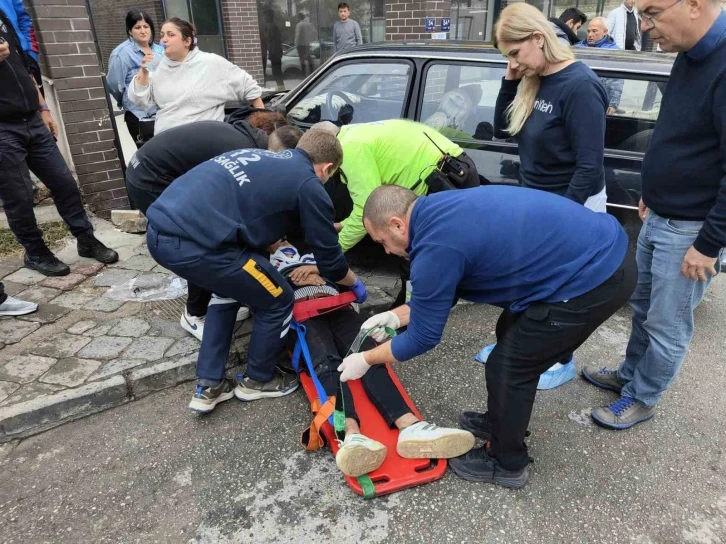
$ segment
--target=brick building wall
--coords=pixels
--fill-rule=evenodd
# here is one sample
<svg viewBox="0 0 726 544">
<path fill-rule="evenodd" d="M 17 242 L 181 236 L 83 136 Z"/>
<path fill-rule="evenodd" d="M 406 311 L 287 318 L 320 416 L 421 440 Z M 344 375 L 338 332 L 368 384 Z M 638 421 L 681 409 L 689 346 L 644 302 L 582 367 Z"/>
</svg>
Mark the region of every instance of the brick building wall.
<svg viewBox="0 0 726 544">
<path fill-rule="evenodd" d="M 260 83 L 264 83 L 257 4 L 256 0 L 221 0 L 222 16 L 223 25 L 227 48 L 227 55 L 229 60 L 246 71 Z"/>
<path fill-rule="evenodd" d="M 34 21 L 41 53 L 41 65 L 44 75 L 52 79 L 52 88 L 45 91 L 55 91 L 61 115 L 57 120 L 65 130 L 80 188 L 86 204 L 94 212 L 103 217 L 109 217 L 111 209 L 128 208 L 129 204 L 124 185 L 123 175 L 115 145 L 109 110 L 101 77 L 100 66 L 85 0 L 29 0 L 28 4 Z"/>
<path fill-rule="evenodd" d="M 93 24 L 101 53 L 101 66 L 103 71 L 107 71 L 109 58 L 114 48 L 127 38 L 125 27 L 125 16 L 130 9 L 137 9 L 147 12 L 151 17 L 154 23 L 156 32 L 155 41 L 158 42 L 162 23 L 165 19 L 161 0 L 139 0 L 135 2 L 112 0 L 89 0 Z"/>
<path fill-rule="evenodd" d="M 441 17 L 450 17 L 451 1 L 437 1 L 417 0 L 412 2 L 400 3 L 385 3 L 386 31 L 385 40 L 411 40 L 430 39 L 430 33 L 425 31 L 425 17 L 436 17 L 436 28 L 440 28 Z"/>
</svg>

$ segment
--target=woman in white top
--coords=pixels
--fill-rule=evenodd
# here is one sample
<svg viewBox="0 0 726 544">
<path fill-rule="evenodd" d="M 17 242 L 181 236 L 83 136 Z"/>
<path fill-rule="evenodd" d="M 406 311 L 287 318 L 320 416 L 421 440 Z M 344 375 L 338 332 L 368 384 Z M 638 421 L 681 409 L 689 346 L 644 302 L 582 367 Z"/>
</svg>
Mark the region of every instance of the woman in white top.
<svg viewBox="0 0 726 544">
<path fill-rule="evenodd" d="M 177 126 L 201 120 L 212 120 L 223 121 L 225 102 L 246 99 L 252 107 L 265 108 L 261 98 L 261 88 L 249 74 L 217 54 L 203 52 L 196 48 L 194 30 L 191 24 L 178 18 L 173 18 L 163 24 L 161 31 L 161 42 L 165 47 L 165 55 L 158 68 L 150 74 L 146 65 L 153 60 L 153 55 L 147 55 L 142 59 L 141 68 L 129 85 L 128 98 L 140 108 L 146 110 L 157 106 L 155 134 Z"/>
</svg>

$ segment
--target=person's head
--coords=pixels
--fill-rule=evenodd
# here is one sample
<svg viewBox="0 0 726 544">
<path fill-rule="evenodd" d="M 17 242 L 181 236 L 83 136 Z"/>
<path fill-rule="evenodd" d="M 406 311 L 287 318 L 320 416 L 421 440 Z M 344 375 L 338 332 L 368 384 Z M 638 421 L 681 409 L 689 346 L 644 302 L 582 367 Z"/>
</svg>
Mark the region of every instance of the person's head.
<svg viewBox="0 0 726 544">
<path fill-rule="evenodd" d="M 635 6 L 636 4 L 636 0 L 624 0 L 623 3 L 623 4 L 628 10 L 632 10 Z"/>
<path fill-rule="evenodd" d="M 340 130 L 338 126 L 333 123 L 329 121 L 323 121 L 314 124 L 309 130 L 319 130 L 334 135 L 332 136 L 337 136 Z"/>
<path fill-rule="evenodd" d="M 407 250 L 409 243 L 409 225 L 411 208 L 418 197 L 412 190 L 397 185 L 384 185 L 375 189 L 369 196 L 364 206 L 363 215 L 363 223 L 368 233 L 375 242 L 382 244 L 386 253 L 408 258 Z"/>
<path fill-rule="evenodd" d="M 575 7 L 571 7 L 563 11 L 559 17 L 559 20 L 567 25 L 572 31 L 576 33 L 587 20 L 587 17 L 582 11 Z"/>
<path fill-rule="evenodd" d="M 338 15 L 341 21 L 345 21 L 349 19 L 350 13 L 350 9 L 348 4 L 344 2 L 342 2 L 338 4 Z"/>
<path fill-rule="evenodd" d="M 248 117 L 247 121 L 251 126 L 262 130 L 269 135 L 271 134 L 280 127 L 288 125 L 288 122 L 285 116 L 278 112 L 266 111 L 255 111 Z"/>
<path fill-rule="evenodd" d="M 298 12 L 297 17 L 299 21 L 300 22 L 304 21 L 306 17 L 304 13 L 299 13 Z"/>
<path fill-rule="evenodd" d="M 607 19 L 603 17 L 595 17 L 590 22 L 587 29 L 587 40 L 588 44 L 595 44 L 604 38 L 608 33 Z"/>
<path fill-rule="evenodd" d="M 165 54 L 169 59 L 177 61 L 183 60 L 190 51 L 194 49 L 196 45 L 195 30 L 192 24 L 176 17 L 173 17 L 164 23 L 161 30 L 161 42 L 165 47 Z"/>
<path fill-rule="evenodd" d="M 509 118 L 509 132 L 513 135 L 517 134 L 533 110 L 535 100 L 540 84 L 540 76 L 548 74 L 551 67 L 556 64 L 574 59 L 574 55 L 570 47 L 565 45 L 558 40 L 549 22 L 541 11 L 532 5 L 522 2 L 508 5 L 502 12 L 495 26 L 495 45 L 508 60 L 510 68 L 524 77 L 518 88 L 517 96 L 506 112 Z"/>
<path fill-rule="evenodd" d="M 289 125 L 278 127 L 269 137 L 268 140 L 268 149 L 271 151 L 277 152 L 289 149 L 294 149 L 297 145 L 303 133 L 296 127 Z"/>
<path fill-rule="evenodd" d="M 688 51 L 702 39 L 721 12 L 720 0 L 638 0 L 638 10 L 641 16 L 641 31 L 649 33 L 650 39 L 660 46 L 663 51 L 668 52 Z"/>
<path fill-rule="evenodd" d="M 336 137 L 323 131 L 316 131 L 308 130 L 300 139 L 296 147 L 301 150 L 307 153 L 312 162 L 317 177 L 324 183 L 335 173 L 342 163 L 343 159 L 343 151 L 341 146 Z"/>
<path fill-rule="evenodd" d="M 145 12 L 133 9 L 129 11 L 126 16 L 126 29 L 128 36 L 141 46 L 146 46 L 152 44 L 155 37 L 155 29 L 154 24 L 150 16 Z"/>
<path fill-rule="evenodd" d="M 274 15 L 275 15 L 273 10 L 268 8 L 269 9 L 265 9 L 264 14 L 265 20 L 269 23 L 273 23 L 274 21 Z"/>
</svg>

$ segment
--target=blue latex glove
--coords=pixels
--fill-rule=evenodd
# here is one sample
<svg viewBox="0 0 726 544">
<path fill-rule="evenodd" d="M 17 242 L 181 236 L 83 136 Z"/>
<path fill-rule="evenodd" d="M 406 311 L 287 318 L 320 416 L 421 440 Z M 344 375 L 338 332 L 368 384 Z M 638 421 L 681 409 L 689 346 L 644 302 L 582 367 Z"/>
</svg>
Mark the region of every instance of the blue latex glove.
<svg viewBox="0 0 726 544">
<path fill-rule="evenodd" d="M 365 286 L 358 277 L 354 285 L 350 287 L 350 288 L 357 297 L 356 302 L 360 304 L 366 301 L 368 295 L 367 290 Z"/>
</svg>

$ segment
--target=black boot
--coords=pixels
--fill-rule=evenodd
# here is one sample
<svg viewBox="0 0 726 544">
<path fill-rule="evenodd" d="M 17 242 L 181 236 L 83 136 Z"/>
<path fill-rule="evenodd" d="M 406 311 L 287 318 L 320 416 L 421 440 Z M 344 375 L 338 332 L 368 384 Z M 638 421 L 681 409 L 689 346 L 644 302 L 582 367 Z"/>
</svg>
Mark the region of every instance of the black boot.
<svg viewBox="0 0 726 544">
<path fill-rule="evenodd" d="M 106 247 L 103 243 L 96 239 L 92 232 L 88 232 L 77 236 L 77 246 L 78 254 L 82 257 L 92 258 L 102 263 L 108 264 L 115 263 L 119 258 L 118 253 L 111 249 Z"/>
<path fill-rule="evenodd" d="M 47 276 L 64 276 L 70 274 L 70 267 L 61 261 L 48 249 L 45 248 L 31 254 L 26 252 L 24 256 L 24 263 L 27 268 L 38 271 L 40 273 Z"/>
</svg>

